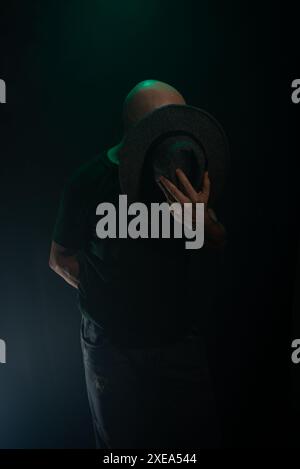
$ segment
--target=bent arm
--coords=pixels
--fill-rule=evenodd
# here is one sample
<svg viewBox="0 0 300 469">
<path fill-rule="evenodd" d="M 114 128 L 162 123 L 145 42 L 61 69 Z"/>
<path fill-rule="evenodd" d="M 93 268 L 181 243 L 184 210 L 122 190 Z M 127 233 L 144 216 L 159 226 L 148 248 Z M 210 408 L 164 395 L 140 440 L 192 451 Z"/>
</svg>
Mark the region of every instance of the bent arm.
<svg viewBox="0 0 300 469">
<path fill-rule="evenodd" d="M 75 288 L 78 288 L 79 282 L 79 264 L 75 253 L 69 250 L 58 244 L 54 241 L 52 241 L 50 253 L 49 263 L 49 267 L 66 281 L 70 285 Z"/>
<path fill-rule="evenodd" d="M 210 208 L 208 208 L 205 214 L 205 228 L 206 244 L 211 247 L 224 247 L 226 243 L 226 238 L 227 236 L 225 227 L 218 221 L 215 212 Z"/>
</svg>

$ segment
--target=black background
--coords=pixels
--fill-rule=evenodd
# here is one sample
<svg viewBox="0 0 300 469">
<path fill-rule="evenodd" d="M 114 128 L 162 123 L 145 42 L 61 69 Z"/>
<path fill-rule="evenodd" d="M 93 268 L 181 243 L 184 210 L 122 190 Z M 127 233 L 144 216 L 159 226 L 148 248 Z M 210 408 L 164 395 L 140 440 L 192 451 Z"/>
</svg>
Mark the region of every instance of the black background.
<svg viewBox="0 0 300 469">
<path fill-rule="evenodd" d="M 292 37 L 294 15 L 274 2 L 257 6 L 254 2 L 133 1 L 11 1 L 0 4 L 0 77 L 7 83 L 7 104 L 0 106 L 1 196 L 1 264 L 0 337 L 7 341 L 8 363 L 0 367 L 0 448 L 93 448 L 93 436 L 85 391 L 79 344 L 79 317 L 74 292 L 48 269 L 48 259 L 51 235 L 60 193 L 66 178 L 79 164 L 121 138 L 121 103 L 128 91 L 140 80 L 154 78 L 168 82 L 179 89 L 189 103 L 208 110 L 223 123 L 230 141 L 232 164 L 226 200 L 220 209 L 229 233 L 230 241 L 223 261 L 212 265 L 209 275 L 214 282 L 214 267 L 221 278 L 212 318 L 207 323 L 211 362 L 225 434 L 225 445 L 231 447 L 297 446 L 297 393 L 300 371 L 291 366 L 291 338 L 299 338 L 297 307 L 292 321 L 298 231 L 295 160 L 297 106 L 290 104 L 290 83 L 297 75 L 296 38 Z M 200 307 L 202 297 L 195 299 L 195 307 Z"/>
</svg>

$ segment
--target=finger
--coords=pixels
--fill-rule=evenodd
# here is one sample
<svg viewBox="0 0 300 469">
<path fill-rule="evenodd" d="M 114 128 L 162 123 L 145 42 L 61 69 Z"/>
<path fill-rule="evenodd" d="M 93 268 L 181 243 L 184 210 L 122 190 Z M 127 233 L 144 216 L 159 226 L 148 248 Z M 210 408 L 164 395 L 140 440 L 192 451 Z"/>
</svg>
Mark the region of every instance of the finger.
<svg viewBox="0 0 300 469">
<path fill-rule="evenodd" d="M 210 181 L 207 170 L 204 174 L 203 183 L 202 191 L 200 191 L 203 195 L 208 196 L 209 196 L 210 190 Z"/>
<path fill-rule="evenodd" d="M 196 203 L 197 201 L 197 193 L 193 187 L 189 180 L 182 170 L 178 168 L 177 170 L 176 168 L 176 176 L 177 174 L 179 180 L 183 186 L 186 192 L 186 193 L 190 198 L 193 203 Z"/>
<path fill-rule="evenodd" d="M 163 182 L 157 181 L 157 183 L 160 188 L 165 196 L 168 203 L 171 203 L 175 201 L 175 200 L 164 186 L 162 183 Z"/>
<path fill-rule="evenodd" d="M 177 202 L 182 203 L 187 203 L 191 201 L 173 184 L 173 183 L 163 176 L 161 176 L 160 179 L 160 181 L 168 192 L 172 195 Z"/>
<path fill-rule="evenodd" d="M 171 194 L 167 188 L 163 183 L 160 179 L 157 183 L 164 194 L 168 203 L 171 204 L 174 202 L 176 202 L 176 200 L 172 194 Z"/>
</svg>

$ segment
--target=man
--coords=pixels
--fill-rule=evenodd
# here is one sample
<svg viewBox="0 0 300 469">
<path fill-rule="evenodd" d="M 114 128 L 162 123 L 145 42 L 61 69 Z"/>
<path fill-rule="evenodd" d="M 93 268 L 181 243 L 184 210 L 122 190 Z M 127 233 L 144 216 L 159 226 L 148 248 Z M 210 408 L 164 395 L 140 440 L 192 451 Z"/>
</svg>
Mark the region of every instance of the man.
<svg viewBox="0 0 300 469">
<path fill-rule="evenodd" d="M 225 239 L 225 231 L 209 205 L 210 195 L 210 182 L 206 166 L 208 160 L 208 172 L 212 167 L 213 183 L 217 188 L 220 171 L 217 154 L 224 152 L 222 131 L 209 115 L 187 106 L 181 94 L 168 84 L 153 80 L 148 80 L 138 84 L 128 95 L 124 103 L 124 138 L 119 144 L 98 156 L 75 172 L 66 185 L 61 202 L 54 232 L 50 256 L 50 267 L 68 283 L 78 290 L 82 318 L 81 337 L 88 394 L 98 448 L 179 448 L 216 446 L 218 440 L 213 398 L 202 341 L 196 331 L 196 319 L 200 312 L 194 309 L 188 289 L 188 269 L 191 253 L 186 251 L 182 239 L 100 239 L 96 237 L 97 207 L 100 202 L 110 202 L 116 205 L 120 193 L 128 194 L 129 200 L 141 200 L 146 203 L 165 200 L 182 204 L 190 202 L 194 208 L 196 203 L 204 203 L 205 245 L 222 246 Z M 197 154 L 199 167 L 204 170 L 197 189 L 180 168 L 175 168 L 172 182 L 161 169 L 165 150 L 170 155 Z M 199 145 L 192 137 L 199 132 L 194 123 L 198 116 L 204 139 Z M 156 179 L 149 176 L 153 168 L 153 161 L 157 161 L 158 173 Z M 185 120 L 186 112 L 193 117 Z"/>
</svg>

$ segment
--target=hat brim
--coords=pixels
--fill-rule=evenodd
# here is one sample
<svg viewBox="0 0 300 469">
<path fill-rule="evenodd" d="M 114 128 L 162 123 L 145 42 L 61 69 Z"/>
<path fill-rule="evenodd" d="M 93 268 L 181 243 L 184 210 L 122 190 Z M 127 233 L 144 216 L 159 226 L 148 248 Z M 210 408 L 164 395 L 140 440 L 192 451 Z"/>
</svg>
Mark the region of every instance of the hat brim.
<svg viewBox="0 0 300 469">
<path fill-rule="evenodd" d="M 143 166 L 146 155 L 152 144 L 161 137 L 166 134 L 175 132 L 184 133 L 194 138 L 202 147 L 207 161 L 209 177 L 211 182 L 211 190 L 210 199 L 215 201 L 222 191 L 229 165 L 229 155 L 228 142 L 224 131 L 218 121 L 207 112 L 195 107 L 187 105 L 168 105 L 159 108 L 148 114 L 129 130 L 124 139 L 120 150 L 119 167 L 119 174 L 121 189 L 124 194 L 127 194 L 129 203 L 133 202 L 138 200 L 140 192 L 140 183 Z"/>
</svg>

